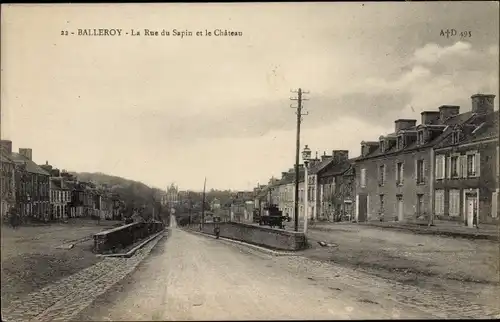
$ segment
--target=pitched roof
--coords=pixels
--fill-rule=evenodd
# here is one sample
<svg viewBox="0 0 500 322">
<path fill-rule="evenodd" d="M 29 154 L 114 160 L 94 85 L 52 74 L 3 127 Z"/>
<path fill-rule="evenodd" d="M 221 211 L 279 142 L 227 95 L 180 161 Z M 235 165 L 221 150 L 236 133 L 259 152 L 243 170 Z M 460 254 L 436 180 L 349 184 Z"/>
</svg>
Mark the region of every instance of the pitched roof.
<svg viewBox="0 0 500 322">
<path fill-rule="evenodd" d="M 27 172 L 32 173 L 40 174 L 43 175 L 50 176 L 50 174 L 44 170 L 34 162 L 32 161 L 20 154 L 13 152 L 11 155 L 11 159 L 17 164 L 26 164 L 26 168 Z"/>
<path fill-rule="evenodd" d="M 60 179 L 62 178 L 52 177 L 50 180 L 50 189 L 66 190 L 70 190 L 70 189 L 67 183 L 63 180 Z"/>
<path fill-rule="evenodd" d="M 420 145 L 416 141 L 410 144 L 402 149 L 397 149 L 397 145 L 394 145 L 390 148 L 382 152 L 379 146 L 372 152 L 367 155 L 362 157 L 358 157 L 358 160 L 360 160 L 382 156 L 390 154 L 411 151 L 416 149 L 427 148 L 431 147 L 442 141 L 447 135 L 453 131 L 452 126 L 457 125 L 464 124 L 474 118 L 475 114 L 469 111 L 464 113 L 458 114 L 447 119 L 442 124 L 447 126 L 442 133 L 426 144 Z M 418 125 L 407 129 L 404 130 L 415 130 L 423 125 Z"/>
<path fill-rule="evenodd" d="M 352 167 L 352 162 L 349 160 L 346 161 L 335 165 L 332 168 L 325 172 L 320 176 L 325 177 L 340 175 L 344 173 Z"/>
<path fill-rule="evenodd" d="M 333 156 L 329 156 L 327 157 L 315 164 L 309 169 L 308 173 L 311 174 L 316 174 L 321 171 L 326 167 L 334 160 Z"/>
<path fill-rule="evenodd" d="M 499 114 L 498 110 L 491 113 L 480 115 L 474 115 L 468 122 L 463 124 L 462 129 L 462 139 L 458 143 L 458 145 L 486 140 L 491 139 L 498 138 L 499 132 L 499 119 L 498 121 Z M 444 140 L 437 145 L 436 148 L 442 148 L 457 144 L 453 144 L 450 140 Z M 452 133 L 454 129 L 450 127 L 447 137 Z"/>
</svg>

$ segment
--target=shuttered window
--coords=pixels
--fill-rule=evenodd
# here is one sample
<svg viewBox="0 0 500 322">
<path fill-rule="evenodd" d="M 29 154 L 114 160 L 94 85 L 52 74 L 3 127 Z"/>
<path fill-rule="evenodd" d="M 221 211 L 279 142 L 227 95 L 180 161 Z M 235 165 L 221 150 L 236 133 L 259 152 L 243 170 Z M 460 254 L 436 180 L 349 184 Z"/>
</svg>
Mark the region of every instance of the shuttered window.
<svg viewBox="0 0 500 322">
<path fill-rule="evenodd" d="M 459 216 L 460 210 L 460 190 L 450 190 L 449 195 L 449 215 L 452 216 Z"/>
<path fill-rule="evenodd" d="M 443 215 L 444 213 L 444 190 L 436 190 L 435 193 L 435 211 L 436 215 Z"/>
<path fill-rule="evenodd" d="M 363 188 L 367 187 L 366 186 L 366 169 L 362 168 L 364 169 L 361 169 L 361 175 L 360 186 Z"/>
<path fill-rule="evenodd" d="M 436 157 L 436 167 L 435 171 L 436 179 L 444 179 L 445 175 L 445 156 L 443 155 L 439 155 L 437 156 Z"/>
<path fill-rule="evenodd" d="M 403 164 L 402 162 L 398 162 L 396 168 L 396 181 L 397 185 L 401 185 L 403 184 L 404 172 Z"/>
<path fill-rule="evenodd" d="M 492 210 L 491 217 L 493 218 L 497 218 L 498 216 L 498 191 L 492 193 Z"/>
</svg>

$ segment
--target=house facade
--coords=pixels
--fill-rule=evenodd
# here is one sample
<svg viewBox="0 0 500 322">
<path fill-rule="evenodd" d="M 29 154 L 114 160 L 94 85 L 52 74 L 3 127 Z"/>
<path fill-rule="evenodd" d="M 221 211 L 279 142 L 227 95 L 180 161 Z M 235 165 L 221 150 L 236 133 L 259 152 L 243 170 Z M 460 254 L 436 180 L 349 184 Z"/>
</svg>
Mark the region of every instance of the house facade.
<svg viewBox="0 0 500 322">
<path fill-rule="evenodd" d="M 460 106 L 444 105 L 440 107 L 438 111 L 425 111 L 421 113 L 421 124 L 416 126 L 417 120 L 407 119 L 399 119 L 395 121 L 395 132 L 380 137 L 378 141 L 361 142 L 361 156 L 355 161 L 356 185 L 356 221 L 374 220 L 387 221 L 398 221 L 432 223 L 434 208 L 434 148 L 452 132 L 453 128 L 463 126 L 479 115 L 484 114 L 486 110 L 478 105 L 478 96 L 472 96 L 472 103 L 473 107 L 470 112 L 460 113 Z"/>
<path fill-rule="evenodd" d="M 50 177 L 50 198 L 51 210 L 47 219 L 45 220 L 54 220 L 67 219 L 70 214 L 70 209 L 69 205 L 71 201 L 71 192 L 69 188 L 61 177 Z"/>
<path fill-rule="evenodd" d="M 498 222 L 498 181 L 499 171 L 498 136 L 498 111 L 494 111 L 494 95 L 474 95 L 472 111 L 475 115 L 469 122 L 452 127 L 446 138 L 435 147 L 434 165 L 435 169 L 434 194 L 434 221 L 453 221 L 468 227 L 474 227 L 475 216 L 479 225 Z"/>
<path fill-rule="evenodd" d="M 286 172 L 282 172 L 282 177 L 279 183 L 278 192 L 279 190 L 279 201 L 278 206 L 285 216 L 289 215 L 292 219 L 294 215 L 295 185 L 294 186 L 295 178 L 295 172 L 293 167 Z"/>
<path fill-rule="evenodd" d="M 2 140 L 0 147 L 0 214 L 2 219 L 5 219 L 8 215 L 10 209 L 16 205 L 15 195 L 15 165 L 14 161 L 10 158 L 12 151 L 12 142 L 7 140 Z"/>
<path fill-rule="evenodd" d="M 43 220 L 50 211 L 50 174 L 37 165 L 32 159 L 32 149 L 26 148 L 20 148 L 18 153 L 11 153 L 11 158 L 14 162 L 16 167 L 15 173 L 16 199 L 16 206 L 18 213 L 22 218 L 22 220 L 34 220 L 39 221 Z"/>
<path fill-rule="evenodd" d="M 356 188 L 355 179 L 354 159 L 347 159 L 347 153 L 344 157 L 337 160 L 330 165 L 327 170 L 318 177 L 320 194 L 319 195 L 319 220 L 336 221 L 340 221 L 345 220 L 350 221 L 354 219 L 354 213 L 356 208 L 355 195 Z"/>
</svg>

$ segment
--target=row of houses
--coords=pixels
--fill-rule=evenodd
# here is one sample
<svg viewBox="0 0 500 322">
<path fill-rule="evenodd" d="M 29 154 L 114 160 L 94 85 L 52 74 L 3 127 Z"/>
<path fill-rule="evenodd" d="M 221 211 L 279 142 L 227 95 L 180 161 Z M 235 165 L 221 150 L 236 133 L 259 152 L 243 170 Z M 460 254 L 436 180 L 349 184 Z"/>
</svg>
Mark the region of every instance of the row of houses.
<svg viewBox="0 0 500 322">
<path fill-rule="evenodd" d="M 444 221 L 451 221 L 472 227 L 475 217 L 481 223 L 496 223 L 499 219 L 499 157 L 498 138 L 499 112 L 494 110 L 494 95 L 476 94 L 471 97 L 472 109 L 461 113 L 459 106 L 444 105 L 435 110 L 422 112 L 419 125 L 415 119 L 399 119 L 394 121 L 394 131 L 381 136 L 376 140 L 361 141 L 361 152 L 358 157 L 350 158 L 346 150 L 333 150 L 331 155 L 316 156 L 308 164 L 308 183 L 304 183 L 304 164 L 299 165 L 299 218 L 307 214 L 312 219 L 337 221 L 341 220 L 370 221 L 395 221 L 434 224 Z M 295 168 L 282 173 L 281 179 L 271 179 L 267 186 L 256 188 L 256 203 L 276 203 L 284 213 L 294 217 L 295 186 L 296 178 Z M 304 189 L 308 189 L 308 210 L 304 209 Z"/>
<path fill-rule="evenodd" d="M 1 140 L 1 171 L 0 175 L 1 185 L 1 215 L 4 221 L 11 211 L 15 211 L 23 220 L 48 221 L 79 217 L 91 217 L 105 219 L 121 219 L 124 208 L 124 202 L 116 195 L 104 187 L 99 187 L 90 182 L 82 182 L 69 173 L 55 168 L 48 164 L 38 165 L 32 160 L 32 149 L 26 148 L 20 148 L 18 153 L 12 151 L 12 142 L 8 140 Z"/>
</svg>

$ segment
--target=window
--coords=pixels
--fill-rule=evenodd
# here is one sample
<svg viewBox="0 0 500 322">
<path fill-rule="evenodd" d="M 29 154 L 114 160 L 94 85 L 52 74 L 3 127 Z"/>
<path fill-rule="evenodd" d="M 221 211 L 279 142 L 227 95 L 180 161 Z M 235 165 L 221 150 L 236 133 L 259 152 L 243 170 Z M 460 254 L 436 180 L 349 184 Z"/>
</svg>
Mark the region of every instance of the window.
<svg viewBox="0 0 500 322">
<path fill-rule="evenodd" d="M 471 154 L 468 154 L 470 155 L 467 155 L 467 177 L 472 177 L 476 175 L 475 155 Z"/>
<path fill-rule="evenodd" d="M 457 130 L 452 133 L 452 144 L 457 144 L 460 140 L 460 132 L 461 131 Z"/>
<path fill-rule="evenodd" d="M 417 210 L 417 214 L 419 217 L 422 213 L 423 207 L 423 194 L 417 194 L 417 207 L 416 212 Z"/>
<path fill-rule="evenodd" d="M 436 169 L 435 175 L 437 180 L 438 179 L 443 179 L 445 174 L 445 156 L 443 155 L 440 155 L 436 156 L 436 163 L 435 161 L 436 166 L 435 171 Z"/>
<path fill-rule="evenodd" d="M 364 169 L 361 169 L 361 173 L 360 184 L 361 188 L 365 188 L 366 186 L 366 169 L 362 168 Z"/>
<path fill-rule="evenodd" d="M 385 165 L 380 165 L 379 168 L 379 185 L 382 186 L 384 185 L 385 181 L 386 178 L 384 177 L 386 176 L 385 171 Z"/>
<path fill-rule="evenodd" d="M 460 190 L 450 190 L 449 195 L 449 211 L 448 211 L 450 216 L 459 216 L 460 210 Z"/>
<path fill-rule="evenodd" d="M 384 153 L 385 151 L 385 149 L 384 140 L 380 140 L 379 143 L 381 152 Z"/>
<path fill-rule="evenodd" d="M 493 218 L 497 218 L 498 216 L 498 188 L 497 191 L 492 193 L 492 205 L 491 212 L 492 210 L 491 217 Z"/>
<path fill-rule="evenodd" d="M 416 177 L 417 183 L 424 183 L 424 160 L 417 160 L 416 165 Z"/>
<path fill-rule="evenodd" d="M 403 164 L 404 163 L 400 162 L 398 164 L 397 162 L 396 175 L 396 181 L 397 185 L 402 185 L 403 183 Z"/>
<path fill-rule="evenodd" d="M 451 175 L 452 178 L 457 177 L 458 177 L 459 165 L 459 157 L 457 156 L 452 156 L 451 159 L 450 167 Z"/>
<path fill-rule="evenodd" d="M 399 135 L 397 139 L 397 147 L 398 149 L 402 149 L 404 148 L 404 144 L 403 135 Z"/>
<path fill-rule="evenodd" d="M 443 215 L 444 213 L 444 190 L 436 190 L 435 193 L 435 204 L 434 206 L 436 215 Z"/>
<path fill-rule="evenodd" d="M 424 141 L 424 132 L 425 131 L 422 130 L 418 131 L 417 138 L 417 140 L 418 144 L 422 144 L 426 143 Z"/>
<path fill-rule="evenodd" d="M 379 203 L 380 207 L 379 209 L 379 213 L 384 213 L 384 196 L 385 195 L 381 194 L 379 196 Z"/>
</svg>

